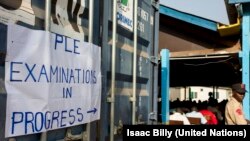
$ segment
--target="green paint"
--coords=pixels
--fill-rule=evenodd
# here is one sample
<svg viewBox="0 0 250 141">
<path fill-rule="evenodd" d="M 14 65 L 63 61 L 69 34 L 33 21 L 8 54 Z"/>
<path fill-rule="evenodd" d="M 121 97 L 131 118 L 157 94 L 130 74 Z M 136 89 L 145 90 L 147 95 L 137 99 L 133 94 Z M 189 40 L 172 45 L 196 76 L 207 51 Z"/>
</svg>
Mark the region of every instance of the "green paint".
<svg viewBox="0 0 250 141">
<path fill-rule="evenodd" d="M 121 0 L 121 3 L 125 6 L 129 5 L 128 4 L 128 0 Z"/>
</svg>

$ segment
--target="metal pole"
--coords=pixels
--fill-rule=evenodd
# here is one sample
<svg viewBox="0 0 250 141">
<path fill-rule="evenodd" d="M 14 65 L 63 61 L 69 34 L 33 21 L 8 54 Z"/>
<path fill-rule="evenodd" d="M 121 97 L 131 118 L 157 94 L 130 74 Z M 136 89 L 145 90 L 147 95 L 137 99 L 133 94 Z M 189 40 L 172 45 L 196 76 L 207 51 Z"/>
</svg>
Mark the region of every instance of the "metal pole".
<svg viewBox="0 0 250 141">
<path fill-rule="evenodd" d="M 101 120 L 100 121 L 100 128 L 99 141 L 107 141 L 106 136 L 109 136 L 109 130 L 107 130 L 107 126 L 108 128 L 110 124 L 110 122 L 107 122 L 109 118 L 110 115 L 107 115 L 108 111 L 110 111 L 110 101 L 108 100 L 110 97 L 110 93 L 107 93 L 107 92 L 110 88 L 107 87 L 108 79 L 109 76 L 105 75 L 103 75 L 102 80 L 102 94 L 101 99 L 102 97 L 101 104 L 102 110 L 100 111 L 102 116 Z M 109 24 L 109 20 L 101 20 L 102 24 L 102 34 L 101 32 L 102 38 L 102 62 L 101 60 L 102 66 L 102 72 L 106 74 L 106 72 L 110 71 L 109 67 L 106 67 L 109 65 L 107 65 L 110 61 L 111 56 L 107 54 L 110 54 L 110 46 L 108 43 L 109 36 L 108 38 L 109 32 L 108 26 Z M 112 5 L 111 2 L 112 1 L 100 1 L 100 10 L 104 12 L 100 15 L 103 15 L 103 19 L 107 19 L 109 17 L 109 13 L 111 10 Z"/>
<path fill-rule="evenodd" d="M 93 11 L 94 5 L 94 0 L 89 0 L 89 21 L 88 25 L 89 23 L 88 27 L 89 25 L 88 41 L 89 43 L 93 43 L 93 19 L 94 15 Z M 89 141 L 90 141 L 91 131 L 91 123 L 87 123 L 86 128 L 87 135 L 86 140 Z M 85 138 L 85 136 L 83 136 L 83 141 Z"/>
<path fill-rule="evenodd" d="M 46 0 L 45 3 L 45 21 L 44 25 L 45 27 L 45 31 L 49 31 L 50 27 L 50 22 L 51 8 L 51 0 Z M 43 132 L 41 135 L 40 140 L 43 141 L 47 141 L 47 132 Z"/>
<path fill-rule="evenodd" d="M 51 0 L 46 0 L 45 3 L 45 31 L 49 31 L 50 27 L 50 23 L 51 9 Z"/>
<path fill-rule="evenodd" d="M 115 76 L 116 60 L 115 62 L 116 58 L 116 35 L 117 21 L 116 16 L 117 18 L 117 0 L 114 0 L 113 3 L 113 16 L 112 33 L 112 67 L 111 84 L 111 95 L 110 100 L 111 104 L 110 113 L 110 141 L 113 141 L 114 139 L 114 114 L 115 106 L 114 108 L 115 104 L 114 106 L 115 98 Z"/>
<path fill-rule="evenodd" d="M 153 110 L 155 122 L 157 123 L 158 107 L 158 68 L 159 70 L 158 65 L 158 54 L 159 34 L 158 35 L 159 31 L 159 1 L 155 1 L 155 6 L 154 10 L 155 8 L 154 19 L 154 34 L 153 38 L 154 43 L 153 47 L 154 52 L 153 52 L 156 59 L 157 60 L 155 60 L 157 64 L 154 64 L 153 68 L 154 70 L 153 69 L 154 75 L 153 73 L 154 77 L 154 81 L 152 82 L 154 82 L 153 86 L 154 84 L 153 91 L 154 89 L 153 94 Z"/>
<path fill-rule="evenodd" d="M 168 124 L 169 118 L 169 72 L 170 74 L 169 69 L 169 50 L 165 49 L 164 48 L 161 52 L 161 90 L 162 106 L 161 112 L 162 116 L 162 123 L 164 124 Z"/>
<path fill-rule="evenodd" d="M 137 90 L 136 86 L 137 66 L 137 14 L 138 0 L 134 0 L 134 29 L 133 27 L 134 33 L 134 38 L 133 36 L 134 40 L 134 46 L 133 63 L 133 88 L 132 105 L 132 123 L 133 125 L 137 122 L 135 120 L 136 112 L 136 88 Z"/>
<path fill-rule="evenodd" d="M 93 11 L 94 7 L 94 0 L 89 0 L 89 37 L 88 35 L 89 39 L 89 41 L 88 39 L 89 43 L 93 43 L 93 21 L 94 15 Z"/>
<path fill-rule="evenodd" d="M 247 93 L 246 91 L 245 97 L 243 101 L 243 107 L 245 116 L 248 120 L 250 117 L 250 98 L 249 94 L 250 86 L 250 80 L 249 82 L 250 75 L 249 70 L 250 72 L 250 63 L 249 59 L 250 55 L 249 53 L 250 47 L 250 12 L 249 7 L 250 9 L 250 3 L 244 3 L 243 5 L 242 3 L 243 12 L 242 29 L 242 69 L 242 78 L 243 82 L 246 86 Z"/>
</svg>

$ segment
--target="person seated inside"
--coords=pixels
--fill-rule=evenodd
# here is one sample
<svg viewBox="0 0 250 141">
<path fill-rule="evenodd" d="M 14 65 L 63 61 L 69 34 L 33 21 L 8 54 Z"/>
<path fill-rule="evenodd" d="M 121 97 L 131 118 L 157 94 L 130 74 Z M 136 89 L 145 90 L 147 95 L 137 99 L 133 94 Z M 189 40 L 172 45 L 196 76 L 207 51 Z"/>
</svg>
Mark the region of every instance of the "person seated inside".
<svg viewBox="0 0 250 141">
<path fill-rule="evenodd" d="M 199 112 L 206 118 L 207 122 L 206 124 L 209 125 L 217 125 L 218 123 L 218 121 L 215 114 L 210 110 L 209 105 L 208 107 L 201 110 Z"/>
<path fill-rule="evenodd" d="M 187 113 L 186 114 L 187 118 L 188 117 L 200 118 L 201 120 L 201 124 L 206 124 L 207 122 L 206 118 L 199 112 L 197 107 L 196 106 L 192 106 L 191 108 L 191 112 Z"/>
<path fill-rule="evenodd" d="M 180 107 L 177 108 L 176 107 L 174 111 L 173 109 L 173 114 L 171 114 L 169 118 L 170 120 L 174 120 L 183 121 L 183 124 L 186 125 L 190 125 L 190 123 L 188 119 L 185 115 L 185 113 L 184 115 Z"/>
</svg>

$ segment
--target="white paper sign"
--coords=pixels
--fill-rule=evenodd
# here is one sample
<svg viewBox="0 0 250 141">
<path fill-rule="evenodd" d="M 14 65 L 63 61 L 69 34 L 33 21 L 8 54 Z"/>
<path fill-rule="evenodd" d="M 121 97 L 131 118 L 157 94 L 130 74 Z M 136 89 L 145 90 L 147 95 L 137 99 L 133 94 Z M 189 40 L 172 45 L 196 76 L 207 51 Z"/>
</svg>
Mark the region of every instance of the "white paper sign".
<svg viewBox="0 0 250 141">
<path fill-rule="evenodd" d="M 85 123 L 100 119 L 101 85 L 101 74 L 100 65 L 101 49 L 97 46 L 58 34 L 43 31 L 33 30 L 23 27 L 15 25 L 8 25 L 8 33 L 7 52 L 5 66 L 5 83 L 7 94 L 6 127 L 5 137 L 9 137 L 37 133 L 55 129 L 68 127 Z"/>
<path fill-rule="evenodd" d="M 133 0 L 118 0 L 117 3 L 117 20 L 118 24 L 119 24 L 128 29 L 131 31 L 133 31 Z"/>
</svg>

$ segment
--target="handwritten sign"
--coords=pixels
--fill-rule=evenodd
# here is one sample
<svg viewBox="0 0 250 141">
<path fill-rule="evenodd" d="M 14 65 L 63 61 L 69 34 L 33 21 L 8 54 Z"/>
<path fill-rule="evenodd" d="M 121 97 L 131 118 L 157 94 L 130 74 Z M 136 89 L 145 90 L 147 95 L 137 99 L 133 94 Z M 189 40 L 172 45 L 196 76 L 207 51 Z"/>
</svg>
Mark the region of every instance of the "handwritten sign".
<svg viewBox="0 0 250 141">
<path fill-rule="evenodd" d="M 101 50 L 98 46 L 58 34 L 37 30 L 33 30 L 16 25 L 8 25 L 8 33 L 7 52 L 5 66 L 5 83 L 7 94 L 6 127 L 5 137 L 9 137 L 37 133 L 55 129 L 67 127 L 86 123 L 100 119 L 101 84 L 101 69 L 100 71 Z"/>
</svg>

